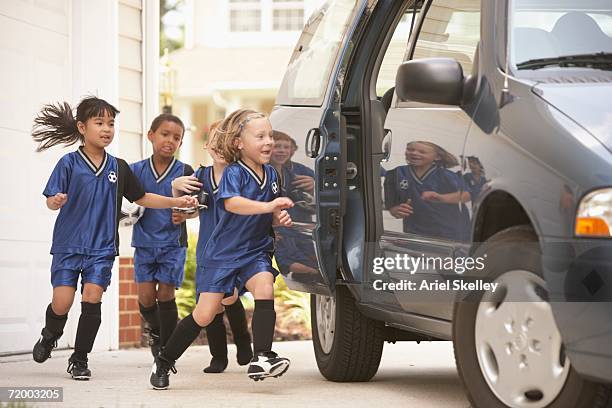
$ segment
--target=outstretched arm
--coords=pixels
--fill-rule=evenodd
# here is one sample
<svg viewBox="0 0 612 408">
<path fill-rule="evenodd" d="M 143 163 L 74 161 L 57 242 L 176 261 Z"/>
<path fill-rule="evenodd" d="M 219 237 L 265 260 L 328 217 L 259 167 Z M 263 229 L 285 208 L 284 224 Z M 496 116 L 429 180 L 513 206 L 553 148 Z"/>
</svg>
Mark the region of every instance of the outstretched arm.
<svg viewBox="0 0 612 408">
<path fill-rule="evenodd" d="M 224 200 L 225 210 L 240 215 L 253 215 L 271 213 L 293 207 L 293 201 L 285 197 L 280 197 L 270 202 L 262 202 L 245 198 L 240 196 L 233 196 Z"/>
<path fill-rule="evenodd" d="M 137 204 L 147 208 L 161 209 L 175 207 L 197 207 L 198 203 L 196 198 L 191 196 L 173 197 L 167 197 L 152 193 L 145 193 L 145 195 L 138 200 L 135 201 Z"/>
</svg>

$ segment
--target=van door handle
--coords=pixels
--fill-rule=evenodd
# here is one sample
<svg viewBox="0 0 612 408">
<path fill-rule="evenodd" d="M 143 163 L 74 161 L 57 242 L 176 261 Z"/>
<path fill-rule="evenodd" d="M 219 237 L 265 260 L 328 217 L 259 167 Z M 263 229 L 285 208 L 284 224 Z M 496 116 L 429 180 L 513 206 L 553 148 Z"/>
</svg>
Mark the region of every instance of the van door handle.
<svg viewBox="0 0 612 408">
<path fill-rule="evenodd" d="M 305 144 L 305 152 L 307 157 L 311 158 L 315 158 L 318 156 L 321 142 L 321 134 L 319 128 L 311 128 L 308 132 L 306 137 Z"/>
<path fill-rule="evenodd" d="M 388 129 L 385 129 L 385 135 L 382 142 L 382 146 L 383 158 L 380 160 L 383 162 L 388 162 L 390 158 L 392 145 L 392 130 Z"/>
</svg>

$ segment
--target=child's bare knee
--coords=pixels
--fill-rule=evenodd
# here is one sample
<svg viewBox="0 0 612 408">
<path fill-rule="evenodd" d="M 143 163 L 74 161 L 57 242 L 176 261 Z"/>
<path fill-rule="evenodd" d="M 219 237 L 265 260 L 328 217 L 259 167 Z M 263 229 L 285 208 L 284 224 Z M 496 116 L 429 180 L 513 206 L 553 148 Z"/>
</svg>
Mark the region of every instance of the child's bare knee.
<svg viewBox="0 0 612 408">
<path fill-rule="evenodd" d="M 255 293 L 253 293 L 255 299 L 272 299 L 274 295 L 274 289 L 273 284 L 265 283 L 261 284 L 259 284 L 255 289 Z"/>
<path fill-rule="evenodd" d="M 173 285 L 163 284 L 160 283 L 157 290 L 157 300 L 164 302 L 169 301 L 175 298 L 175 288 Z"/>
<path fill-rule="evenodd" d="M 203 306 L 205 305 L 199 306 L 199 303 L 194 310 L 192 314 L 195 321 L 199 326 L 204 327 L 211 323 L 214 318 L 215 314 L 215 309 L 208 306 Z"/>
</svg>

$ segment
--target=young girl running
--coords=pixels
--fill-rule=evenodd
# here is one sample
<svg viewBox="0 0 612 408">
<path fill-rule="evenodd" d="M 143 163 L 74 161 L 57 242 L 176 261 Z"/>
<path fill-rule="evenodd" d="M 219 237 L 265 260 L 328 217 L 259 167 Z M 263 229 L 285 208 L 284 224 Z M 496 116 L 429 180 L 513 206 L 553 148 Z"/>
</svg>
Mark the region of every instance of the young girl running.
<svg viewBox="0 0 612 408">
<path fill-rule="evenodd" d="M 148 209 L 133 227 L 132 245 L 135 249 L 134 256 L 135 280 L 137 284 L 140 312 L 149 326 L 149 343 L 154 358 L 170 336 L 179 320 L 175 298 L 175 288 L 180 287 L 183 281 L 187 242 L 187 232 L 185 224 L 169 209 Z M 184 133 L 184 125 L 178 117 L 170 114 L 161 114 L 154 119 L 147 136 L 153 147 L 153 156 L 129 166 L 146 191 L 172 197 L 171 181 L 175 178 L 193 174 L 192 167 L 175 159 L 174 155 L 181 144 Z"/>
<path fill-rule="evenodd" d="M 206 150 L 213 160 L 213 165 L 199 168 L 193 176 L 179 177 L 173 181 L 173 194 L 178 197 L 184 193 L 193 194 L 201 189 L 207 193 L 209 197 L 208 209 L 199 212 L 200 224 L 196 255 L 197 262 L 196 279 L 196 297 L 201 293 L 204 282 L 203 268 L 205 264 L 204 253 L 204 248 L 216 225 L 215 214 L 215 197 L 220 180 L 227 163 L 214 149 L 216 134 L 215 129 L 221 121 L 211 124 Z M 247 365 L 253 356 L 251 345 L 251 339 L 247 324 L 245 310 L 239 298 L 237 288 L 233 294 L 223 299 L 222 303 L 229 320 L 237 350 L 237 361 L 239 365 Z M 213 320 L 206 328 L 208 343 L 212 358 L 210 364 L 203 371 L 207 373 L 222 373 L 228 365 L 226 329 L 223 319 L 224 311 L 215 316 Z M 186 218 L 193 216 L 182 216 Z"/>
<path fill-rule="evenodd" d="M 235 287 L 244 283 L 256 300 L 252 323 L 254 356 L 249 365 L 248 376 L 255 380 L 281 376 L 289 368 L 289 359 L 280 357 L 271 350 L 276 316 L 273 299 L 274 292 L 273 283 L 278 272 L 272 268 L 271 260 L 274 247 L 274 241 L 271 229 L 275 212 L 280 224 L 289 226 L 291 222 L 289 215 L 281 211 L 294 205 L 289 198 L 279 197 L 280 183 L 276 171 L 268 164 L 273 144 L 271 124 L 265 115 L 249 110 L 239 110 L 230 114 L 216 129 L 218 133 L 214 149 L 230 164 L 225 168 L 215 199 L 216 225 L 204 248 L 205 265 L 202 272 L 204 280 L 196 307 L 192 313 L 179 322 L 174 332 L 154 363 L 150 379 L 152 386 L 157 389 L 166 389 L 169 385 L 169 371 L 176 372 L 174 364 L 196 337 L 202 328 L 208 326 L 222 310 L 222 300 L 225 294 L 232 294 Z"/>
<path fill-rule="evenodd" d="M 75 380 L 87 380 L 92 376 L 88 366 L 88 354 L 91 350 L 101 322 L 101 296 L 110 283 L 112 266 L 118 250 L 118 222 L 122 196 L 145 207 L 156 208 L 166 208 L 174 206 L 189 207 L 196 204 L 192 197 L 170 198 L 145 192 L 125 161 L 112 156 L 104 150 L 112 142 L 114 135 L 114 120 L 119 111 L 106 101 L 95 97 L 87 97 L 77 106 L 75 119 L 68 103 L 45 106 L 34 121 L 33 138 L 39 143 L 38 152 L 59 144 L 70 145 L 81 141 L 81 146 L 75 151 L 64 155 L 55 167 L 43 192 L 47 198 L 46 203 L 50 210 L 61 209 L 55 223 L 51 252 L 53 256 L 51 268 L 51 281 L 53 288 L 52 302 L 47 306 L 45 326 L 42 330 L 40 338 L 33 348 L 33 359 L 40 363 L 46 361 L 63 333 L 69 310 L 73 302 L 79 276 L 81 276 L 82 292 L 81 311 L 75 341 L 75 351 L 69 359 L 68 371 Z"/>
</svg>

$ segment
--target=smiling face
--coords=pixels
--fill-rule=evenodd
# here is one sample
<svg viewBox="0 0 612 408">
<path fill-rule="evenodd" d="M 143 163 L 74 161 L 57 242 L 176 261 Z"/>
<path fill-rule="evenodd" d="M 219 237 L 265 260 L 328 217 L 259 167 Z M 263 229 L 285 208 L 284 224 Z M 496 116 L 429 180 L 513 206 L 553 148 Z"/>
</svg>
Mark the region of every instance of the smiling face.
<svg viewBox="0 0 612 408">
<path fill-rule="evenodd" d="M 169 159 L 174 155 L 181 144 L 184 130 L 179 124 L 171 121 L 163 121 L 155 131 L 150 130 L 148 133 L 148 138 L 152 144 L 154 153 L 164 158 Z"/>
<path fill-rule="evenodd" d="M 251 162 L 258 165 L 262 165 L 269 162 L 271 157 L 272 151 L 274 144 L 272 127 L 267 117 L 260 117 L 249 120 L 245 125 L 237 140 L 237 146 L 240 152 L 241 159 Z"/>
<path fill-rule="evenodd" d="M 435 161 L 440 159 L 438 154 L 433 146 L 426 144 L 418 142 L 407 143 L 405 154 L 406 161 L 410 164 L 417 167 L 425 166 L 429 165 Z"/>
<path fill-rule="evenodd" d="M 276 140 L 272 152 L 271 159 L 271 163 L 277 165 L 282 165 L 286 163 L 291 157 L 293 153 L 292 142 L 285 140 Z"/>
<path fill-rule="evenodd" d="M 84 122 L 78 122 L 77 125 L 79 131 L 83 136 L 85 144 L 97 149 L 104 149 L 111 143 L 114 137 L 115 127 L 114 128 L 115 118 L 106 112 L 105 112 L 103 116 L 95 116 L 88 119 Z"/>
</svg>

